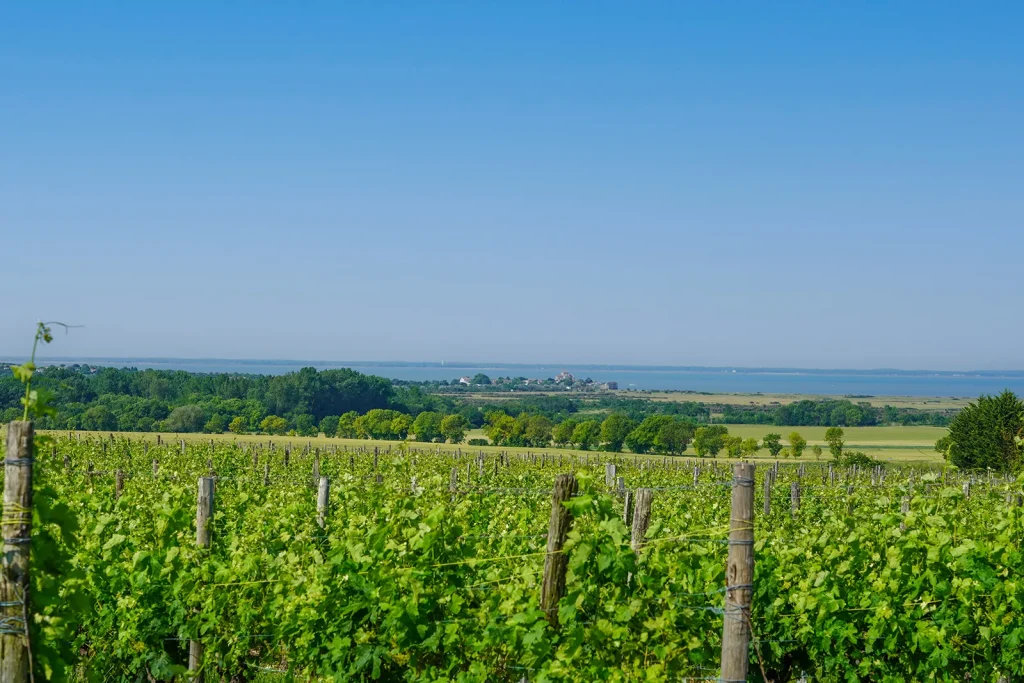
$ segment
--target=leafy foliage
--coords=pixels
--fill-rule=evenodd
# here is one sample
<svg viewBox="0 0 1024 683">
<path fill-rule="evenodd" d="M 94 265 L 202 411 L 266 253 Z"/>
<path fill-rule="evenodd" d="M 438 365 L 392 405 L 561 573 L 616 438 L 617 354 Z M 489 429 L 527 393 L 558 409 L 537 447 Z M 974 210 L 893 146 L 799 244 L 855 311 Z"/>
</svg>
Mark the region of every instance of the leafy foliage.
<svg viewBox="0 0 1024 683">
<path fill-rule="evenodd" d="M 997 396 L 984 396 L 961 411 L 951 423 L 946 447 L 952 464 L 965 469 L 990 469 L 1013 472 L 1020 471 L 1024 454 L 1024 446 L 1020 441 L 1024 427 L 1024 404 L 1009 390 Z"/>
</svg>

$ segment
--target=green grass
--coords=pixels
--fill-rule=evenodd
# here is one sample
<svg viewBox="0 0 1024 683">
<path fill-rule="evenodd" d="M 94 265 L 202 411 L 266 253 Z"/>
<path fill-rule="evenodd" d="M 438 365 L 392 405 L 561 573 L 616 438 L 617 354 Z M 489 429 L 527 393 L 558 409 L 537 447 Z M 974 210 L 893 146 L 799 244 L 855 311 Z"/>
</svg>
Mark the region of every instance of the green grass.
<svg viewBox="0 0 1024 683">
<path fill-rule="evenodd" d="M 945 428 L 922 426 L 892 426 L 888 427 L 852 427 L 844 429 L 847 450 L 861 451 L 879 460 L 941 463 L 942 457 L 932 449 L 934 442 L 948 432 Z M 205 440 L 251 442 L 272 440 L 277 443 L 291 442 L 300 446 L 310 442 L 316 446 L 346 445 L 350 447 L 396 446 L 398 442 L 317 437 L 292 437 L 257 435 L 209 434 L 165 434 L 161 435 L 163 439 L 173 441 L 181 439 L 191 442 Z M 822 459 L 830 457 L 824 442 L 825 427 L 776 427 L 768 425 L 727 425 L 731 434 L 745 438 L 752 437 L 760 439 L 767 433 L 776 432 L 782 435 L 784 444 L 790 432 L 798 431 L 809 443 L 802 460 L 813 461 L 812 446 L 817 444 L 826 449 Z M 491 452 L 504 451 L 513 452 L 582 453 L 576 450 L 551 448 L 545 449 L 485 446 L 479 447 L 462 445 L 458 448 Z M 117 435 L 135 440 L 140 439 L 156 441 L 157 433 L 124 432 Z M 408 442 L 409 447 L 422 448 L 438 448 L 451 451 L 457 446 Z M 481 429 L 469 431 L 467 438 L 485 438 Z M 82 432 L 83 437 L 109 436 L 109 432 L 98 433 Z M 754 457 L 769 458 L 770 454 L 763 449 Z M 682 457 L 696 457 L 691 448 Z"/>
</svg>

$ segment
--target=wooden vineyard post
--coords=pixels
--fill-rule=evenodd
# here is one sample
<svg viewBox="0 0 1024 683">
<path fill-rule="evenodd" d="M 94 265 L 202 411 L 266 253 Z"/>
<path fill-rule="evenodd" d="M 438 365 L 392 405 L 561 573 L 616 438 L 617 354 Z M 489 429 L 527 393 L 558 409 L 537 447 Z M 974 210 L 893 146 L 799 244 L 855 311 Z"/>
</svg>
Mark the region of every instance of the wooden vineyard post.
<svg viewBox="0 0 1024 683">
<path fill-rule="evenodd" d="M 25 620 L 28 613 L 29 566 L 32 512 L 32 476 L 34 427 L 31 422 L 13 421 L 8 424 L 4 469 L 5 473 L 3 508 L 3 556 L 0 577 L 0 681 L 18 683 L 28 681 L 31 657 L 28 645 Z"/>
<path fill-rule="evenodd" d="M 313 477 L 313 481 L 316 482 L 321 480 L 320 473 L 320 458 L 318 450 L 314 456 L 312 468 Z"/>
<path fill-rule="evenodd" d="M 115 473 L 115 499 L 119 500 L 122 494 L 124 482 L 124 474 L 123 470 L 119 469 Z"/>
<path fill-rule="evenodd" d="M 321 529 L 325 528 L 329 502 L 329 478 L 325 476 L 319 477 L 319 481 L 317 501 L 317 524 Z"/>
<path fill-rule="evenodd" d="M 769 516 L 771 507 L 771 497 L 772 481 L 773 477 L 771 472 L 767 472 L 764 481 L 764 492 L 763 513 L 766 517 Z"/>
<path fill-rule="evenodd" d="M 631 547 L 635 552 L 639 552 L 645 544 L 645 538 L 650 523 L 651 509 L 653 498 L 653 490 L 649 488 L 639 488 L 636 493 L 636 499 L 631 528 Z"/>
<path fill-rule="evenodd" d="M 263 486 L 270 486 L 270 467 L 269 463 L 265 463 L 264 467 Z"/>
<path fill-rule="evenodd" d="M 577 481 L 572 474 L 562 474 L 555 479 L 543 577 L 541 592 L 541 610 L 544 611 L 550 624 L 554 627 L 558 628 L 558 616 L 557 611 L 558 603 L 565 591 L 566 574 L 568 559 L 562 551 L 566 538 L 572 524 L 572 514 L 564 504 L 570 500 L 577 490 Z"/>
<path fill-rule="evenodd" d="M 800 491 L 799 484 L 795 481 L 791 483 L 790 491 L 791 505 L 791 514 L 795 516 L 800 507 Z"/>
<path fill-rule="evenodd" d="M 910 510 L 910 502 L 911 500 L 910 496 L 904 496 L 901 501 L 901 514 L 904 515 L 908 514 Z M 905 521 L 901 521 L 900 526 L 901 533 L 902 532 L 906 531 L 906 525 Z"/>
<path fill-rule="evenodd" d="M 196 543 L 198 548 L 209 549 L 211 545 L 210 523 L 213 513 L 214 491 L 214 479 L 210 477 L 201 477 L 198 481 L 198 488 L 196 522 Z M 202 681 L 201 667 L 203 654 L 203 647 L 201 643 L 192 639 L 189 644 L 189 656 L 188 667 L 190 671 L 199 672 L 193 680 Z"/>
<path fill-rule="evenodd" d="M 605 463 L 605 483 L 607 488 L 611 489 L 615 485 L 616 475 L 616 465 L 612 463 Z"/>
<path fill-rule="evenodd" d="M 847 507 L 847 515 L 852 517 L 854 510 L 854 501 L 853 497 L 854 493 L 854 485 L 848 485 L 846 490 L 848 502 Z"/>
<path fill-rule="evenodd" d="M 626 490 L 624 496 L 624 505 L 623 520 L 626 527 L 630 529 L 634 516 L 634 511 L 633 507 L 634 501 L 634 493 L 630 490 Z"/>
<path fill-rule="evenodd" d="M 733 466 L 733 477 L 731 507 L 731 520 L 728 550 L 720 681 L 746 681 L 748 672 L 750 633 L 750 615 L 754 562 L 753 550 L 754 536 L 754 487 L 755 465 L 748 463 L 738 463 Z"/>
</svg>

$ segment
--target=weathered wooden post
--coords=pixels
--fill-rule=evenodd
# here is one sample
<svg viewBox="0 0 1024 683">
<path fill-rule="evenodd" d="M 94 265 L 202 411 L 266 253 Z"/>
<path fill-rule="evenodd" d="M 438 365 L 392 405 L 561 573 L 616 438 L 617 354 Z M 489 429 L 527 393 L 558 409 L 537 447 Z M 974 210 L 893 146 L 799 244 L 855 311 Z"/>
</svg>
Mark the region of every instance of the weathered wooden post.
<svg viewBox="0 0 1024 683">
<path fill-rule="evenodd" d="M 616 475 L 616 465 L 612 463 L 605 463 L 605 481 L 606 487 L 610 489 L 614 487 L 615 483 Z"/>
<path fill-rule="evenodd" d="M 270 482 L 270 467 L 269 463 L 265 463 L 264 466 L 263 486 L 269 486 Z"/>
<path fill-rule="evenodd" d="M 641 488 L 636 490 L 636 499 L 631 529 L 631 547 L 635 552 L 639 552 L 645 544 L 646 536 L 650 521 L 652 501 L 653 501 L 653 490 L 649 488 Z"/>
<path fill-rule="evenodd" d="M 115 500 L 119 500 L 122 494 L 124 482 L 124 474 L 123 470 L 119 469 L 115 473 Z"/>
<path fill-rule="evenodd" d="M 748 672 L 750 631 L 750 609 L 753 590 L 754 498 L 755 465 L 747 463 L 738 463 L 733 466 L 733 478 L 731 508 L 731 524 L 728 550 L 720 681 L 746 681 Z"/>
<path fill-rule="evenodd" d="M 769 516 L 771 507 L 771 497 L 772 481 L 773 477 L 770 472 L 767 472 L 764 480 L 764 490 L 763 495 L 764 499 L 763 504 L 763 512 L 766 517 Z"/>
<path fill-rule="evenodd" d="M 562 474 L 555 478 L 553 495 L 541 592 L 541 610 L 544 611 L 550 624 L 554 627 L 558 627 L 557 605 L 565 591 L 566 572 L 568 558 L 562 551 L 567 536 L 572 524 L 572 514 L 565 505 L 577 491 L 577 481 L 572 474 Z"/>
<path fill-rule="evenodd" d="M 209 525 L 213 515 L 214 491 L 214 479 L 210 477 L 201 477 L 198 481 L 198 487 L 196 521 L 196 543 L 198 548 L 209 549 L 211 545 L 211 535 Z M 189 656 L 188 667 L 190 671 L 200 672 L 192 679 L 202 681 L 201 669 L 203 656 L 203 646 L 198 640 L 191 640 L 189 644 Z"/>
<path fill-rule="evenodd" d="M 5 474 L 3 508 L 3 553 L 0 571 L 0 619 L 5 627 L 0 632 L 0 682 L 22 683 L 28 681 L 31 656 L 28 645 L 26 617 L 29 611 L 28 605 L 29 573 L 32 508 L 32 475 L 34 428 L 31 422 L 13 421 L 8 424 L 4 468 Z"/>
<path fill-rule="evenodd" d="M 791 509 L 791 514 L 795 516 L 800 507 L 800 488 L 798 482 L 792 482 L 790 487 Z"/>
<path fill-rule="evenodd" d="M 632 490 L 626 490 L 624 496 L 624 503 L 623 520 L 626 527 L 631 528 L 632 523 L 634 516 L 634 511 L 633 507 L 634 503 L 634 495 Z"/>
<path fill-rule="evenodd" d="M 329 502 L 329 477 L 319 477 L 319 483 L 317 501 L 317 523 L 321 529 L 325 528 Z"/>
</svg>

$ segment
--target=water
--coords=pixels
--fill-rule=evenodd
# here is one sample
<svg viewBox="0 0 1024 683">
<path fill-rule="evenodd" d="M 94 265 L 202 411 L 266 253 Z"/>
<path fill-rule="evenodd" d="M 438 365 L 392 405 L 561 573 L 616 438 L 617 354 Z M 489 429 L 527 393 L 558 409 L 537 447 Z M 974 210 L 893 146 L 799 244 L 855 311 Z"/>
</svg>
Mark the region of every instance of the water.
<svg viewBox="0 0 1024 683">
<path fill-rule="evenodd" d="M 843 395 L 969 397 L 1009 390 L 1024 396 L 1024 371 L 938 372 L 888 370 L 827 370 L 567 365 L 460 364 L 418 363 L 370 363 L 315 361 L 133 358 L 76 359 L 72 358 L 53 358 L 41 364 L 82 364 L 209 373 L 282 374 L 310 366 L 320 369 L 349 367 L 363 373 L 410 381 L 447 380 L 483 373 L 491 377 L 506 376 L 545 379 L 566 370 L 579 378 L 590 378 L 597 382 L 616 381 L 621 389 L 656 390 L 686 390 L 703 392 L 768 393 Z"/>
</svg>

